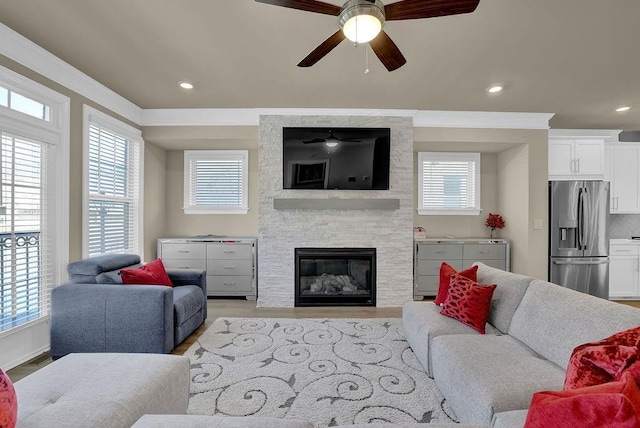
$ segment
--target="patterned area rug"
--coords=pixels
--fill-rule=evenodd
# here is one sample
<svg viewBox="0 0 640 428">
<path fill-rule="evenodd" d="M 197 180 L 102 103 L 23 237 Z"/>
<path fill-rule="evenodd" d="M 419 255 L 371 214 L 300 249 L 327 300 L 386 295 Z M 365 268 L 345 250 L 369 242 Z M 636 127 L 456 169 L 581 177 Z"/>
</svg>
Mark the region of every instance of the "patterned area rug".
<svg viewBox="0 0 640 428">
<path fill-rule="evenodd" d="M 318 427 L 377 422 L 453 422 L 455 417 L 432 380 L 426 374 L 404 338 L 400 319 L 264 319 L 218 318 L 185 353 L 191 360 L 191 394 L 189 414 L 222 414 L 232 416 L 264 416 L 308 420 Z"/>
</svg>

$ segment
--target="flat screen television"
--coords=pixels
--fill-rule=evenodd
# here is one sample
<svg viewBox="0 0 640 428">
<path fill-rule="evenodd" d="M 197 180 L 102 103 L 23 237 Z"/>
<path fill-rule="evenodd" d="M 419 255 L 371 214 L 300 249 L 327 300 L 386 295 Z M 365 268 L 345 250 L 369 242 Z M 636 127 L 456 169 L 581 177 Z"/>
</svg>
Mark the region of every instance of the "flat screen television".
<svg viewBox="0 0 640 428">
<path fill-rule="evenodd" d="M 315 127 L 311 128 L 295 127 L 284 127 L 283 132 L 283 188 L 288 189 L 330 189 L 353 190 L 389 190 L 390 141 L 390 128 L 335 128 Z"/>
</svg>

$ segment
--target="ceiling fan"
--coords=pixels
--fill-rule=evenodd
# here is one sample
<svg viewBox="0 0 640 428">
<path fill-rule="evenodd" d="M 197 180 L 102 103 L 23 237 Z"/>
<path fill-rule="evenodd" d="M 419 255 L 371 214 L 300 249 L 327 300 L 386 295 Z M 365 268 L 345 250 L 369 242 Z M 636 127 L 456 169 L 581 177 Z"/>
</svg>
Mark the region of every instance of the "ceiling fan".
<svg viewBox="0 0 640 428">
<path fill-rule="evenodd" d="M 384 5 L 381 0 L 348 0 L 342 7 L 315 0 L 256 0 L 257 2 L 323 14 L 338 16 L 341 29 L 329 37 L 298 64 L 299 67 L 310 67 L 320 60 L 346 38 L 357 44 L 368 42 L 376 55 L 389 71 L 396 70 L 405 64 L 406 60 L 397 46 L 382 28 L 386 21 L 428 18 L 442 16 L 469 13 L 475 10 L 480 0 L 402 0 L 392 4 Z"/>
<path fill-rule="evenodd" d="M 334 134 L 331 129 L 328 138 L 316 138 L 309 140 L 303 141 L 303 144 L 308 144 L 325 143 L 329 147 L 333 147 L 337 146 L 341 142 L 360 142 L 360 139 L 348 138 L 337 138 Z"/>
</svg>

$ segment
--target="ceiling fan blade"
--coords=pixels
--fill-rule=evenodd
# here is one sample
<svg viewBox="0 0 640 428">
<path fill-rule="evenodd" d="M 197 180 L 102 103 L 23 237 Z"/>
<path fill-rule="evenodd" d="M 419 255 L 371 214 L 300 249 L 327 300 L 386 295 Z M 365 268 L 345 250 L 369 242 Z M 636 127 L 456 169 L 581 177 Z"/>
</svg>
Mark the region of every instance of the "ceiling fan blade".
<svg viewBox="0 0 640 428">
<path fill-rule="evenodd" d="M 328 38 L 315 49 L 306 57 L 298 64 L 298 67 L 309 67 L 313 65 L 321 59 L 337 46 L 341 42 L 345 39 L 344 34 L 342 30 L 338 30 L 338 31 Z"/>
<path fill-rule="evenodd" d="M 386 21 L 395 20 L 400 20 L 417 19 L 451 15 L 469 13 L 474 11 L 478 5 L 480 0 L 405 0 L 390 4 L 385 6 Z"/>
<path fill-rule="evenodd" d="M 323 143 L 327 141 L 324 139 L 316 139 L 318 138 L 310 140 L 304 141 L 303 140 L 303 144 L 308 144 Z"/>
<path fill-rule="evenodd" d="M 378 36 L 369 42 L 372 49 L 388 71 L 393 71 L 399 68 L 405 64 L 406 60 L 395 43 L 391 39 L 383 29 Z"/>
<path fill-rule="evenodd" d="M 257 2 L 306 11 L 337 16 L 341 14 L 342 8 L 338 6 L 314 0 L 254 0 Z"/>
</svg>

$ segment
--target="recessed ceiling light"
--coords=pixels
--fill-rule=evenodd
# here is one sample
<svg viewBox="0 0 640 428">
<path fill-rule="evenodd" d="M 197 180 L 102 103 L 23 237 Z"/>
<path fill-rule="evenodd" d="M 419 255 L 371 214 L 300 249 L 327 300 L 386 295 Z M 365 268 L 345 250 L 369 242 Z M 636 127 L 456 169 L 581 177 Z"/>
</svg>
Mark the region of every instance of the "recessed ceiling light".
<svg viewBox="0 0 640 428">
<path fill-rule="evenodd" d="M 621 106 L 617 108 L 616 107 L 616 112 L 625 112 L 631 109 L 631 107 L 629 106 Z"/>
<path fill-rule="evenodd" d="M 492 93 L 497 93 L 502 91 L 503 90 L 503 86 L 499 85 L 493 85 L 488 88 L 487 87 L 487 92 Z"/>
<path fill-rule="evenodd" d="M 191 82 L 185 81 L 181 81 L 180 83 L 179 81 L 179 86 L 184 89 L 193 89 L 194 87 L 194 86 Z"/>
</svg>

